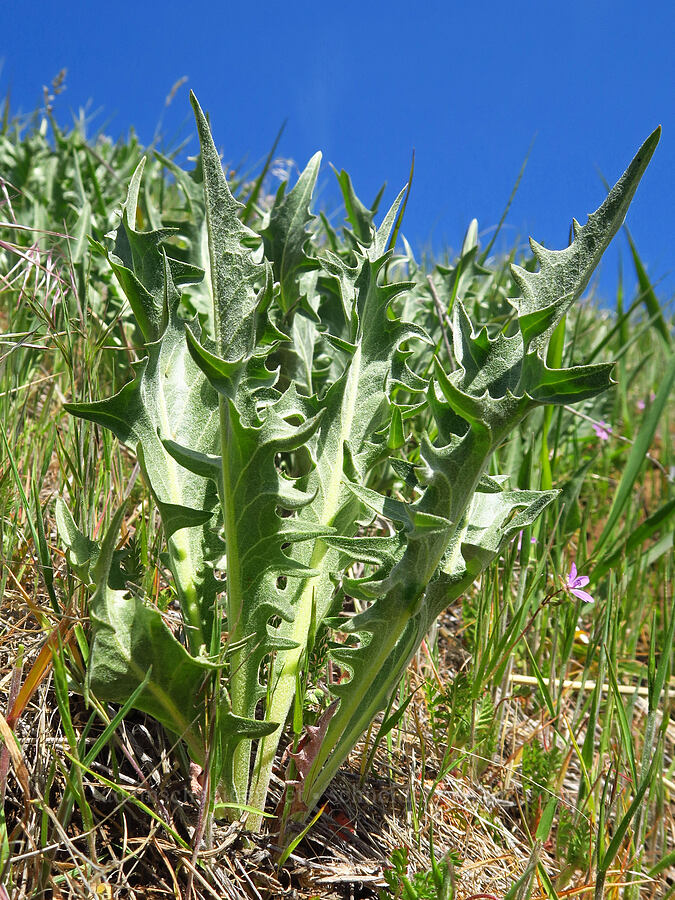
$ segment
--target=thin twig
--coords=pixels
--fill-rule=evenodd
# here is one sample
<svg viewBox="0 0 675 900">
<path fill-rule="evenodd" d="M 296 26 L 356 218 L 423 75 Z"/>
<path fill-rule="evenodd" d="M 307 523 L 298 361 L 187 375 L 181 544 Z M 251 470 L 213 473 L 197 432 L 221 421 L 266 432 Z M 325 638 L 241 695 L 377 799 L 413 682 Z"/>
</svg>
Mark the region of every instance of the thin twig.
<svg viewBox="0 0 675 900">
<path fill-rule="evenodd" d="M 563 408 L 567 411 L 584 420 L 592 424 L 602 428 L 618 440 L 633 446 L 634 441 L 626 437 L 615 432 L 611 427 L 600 421 L 598 421 L 571 406 L 565 405 Z M 656 467 L 667 477 L 669 477 L 669 473 L 660 461 L 653 457 L 647 452 L 644 457 L 651 462 Z"/>
<path fill-rule="evenodd" d="M 590 691 L 594 690 L 596 686 L 596 682 L 592 680 L 588 680 L 582 681 L 565 679 L 562 684 L 563 689 Z M 618 684 L 618 693 L 632 696 L 637 693 L 638 696 L 649 697 L 649 689 L 645 686 L 636 687 L 631 685 Z M 510 678 L 511 682 L 519 684 L 536 686 L 539 682 L 535 676 L 513 673 Z M 606 694 L 612 689 L 609 684 L 604 683 L 600 686 L 602 692 Z M 675 681 L 671 679 L 671 687 L 675 687 Z M 665 688 L 661 697 L 665 697 Z"/>
<path fill-rule="evenodd" d="M 193 879 L 196 879 L 209 894 L 211 896 L 217 900 L 222 900 L 222 895 L 218 894 L 213 888 L 190 860 L 185 857 L 182 857 L 181 864 L 187 868 L 189 873 L 191 873 Z"/>
</svg>

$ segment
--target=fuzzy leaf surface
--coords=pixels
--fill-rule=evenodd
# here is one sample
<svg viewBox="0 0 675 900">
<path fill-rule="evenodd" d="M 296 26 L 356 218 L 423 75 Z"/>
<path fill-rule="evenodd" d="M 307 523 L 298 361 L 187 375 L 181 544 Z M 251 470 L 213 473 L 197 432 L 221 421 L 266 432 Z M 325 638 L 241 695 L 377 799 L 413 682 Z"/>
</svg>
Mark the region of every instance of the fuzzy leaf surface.
<svg viewBox="0 0 675 900">
<path fill-rule="evenodd" d="M 127 591 L 110 588 L 109 579 L 112 560 L 123 512 L 121 507 L 114 518 L 104 538 L 93 574 L 96 588 L 89 605 L 92 628 L 92 639 L 87 676 L 87 689 L 100 698 L 124 703 L 145 679 L 148 669 L 153 668 L 150 680 L 136 702 L 137 708 L 151 715 L 172 732 L 183 737 L 196 761 L 204 758 L 204 741 L 200 731 L 202 720 L 200 698 L 204 699 L 206 682 L 214 670 L 209 663 L 193 658 L 166 626 L 158 609 L 147 605 Z"/>
<path fill-rule="evenodd" d="M 334 660 L 351 675 L 330 689 L 341 700 L 304 787 L 304 803 L 310 810 L 361 733 L 382 708 L 429 627 L 448 602 L 466 590 L 511 534 L 531 523 L 555 495 L 551 493 L 479 491 L 492 452 L 533 407 L 542 403 L 559 403 L 595 395 L 610 385 L 608 367 L 576 367 L 570 370 L 549 370 L 544 363 L 548 343 L 558 322 L 585 287 L 600 257 L 622 222 L 631 199 L 658 140 L 658 131 L 650 136 L 599 210 L 590 216 L 585 228 L 575 225 L 575 241 L 565 251 L 550 251 L 532 244 L 541 271 L 513 270 L 524 297 L 512 302 L 518 313 L 519 333 L 490 336 L 485 328 L 476 328 L 460 300 L 455 305 L 453 321 L 454 352 L 460 368 L 448 375 L 437 361 L 436 374 L 438 385 L 427 392 L 439 435 L 435 442 L 425 438 L 420 447 L 421 465 L 414 470 L 423 494 L 406 511 L 383 496 L 378 511 L 403 524 L 397 535 L 406 543 L 398 559 L 381 554 L 382 567 L 358 584 L 361 596 L 370 602 L 365 611 L 347 621 L 342 628 L 360 641 L 334 651 Z M 425 529 L 420 513 L 447 524 Z M 364 557 L 355 547 L 354 559 Z"/>
<path fill-rule="evenodd" d="M 188 445 L 203 453 L 212 452 L 216 446 L 218 419 L 216 394 L 189 354 L 185 339 L 185 325 L 178 315 L 179 293 L 174 284 L 169 261 L 161 247 L 156 232 L 151 235 L 136 235 L 132 241 L 143 249 L 141 269 L 148 281 L 148 289 L 137 277 L 132 288 L 133 306 L 155 339 L 146 344 L 147 356 L 136 364 L 136 377 L 111 398 L 91 403 L 69 403 L 64 407 L 73 414 L 110 429 L 120 441 L 137 453 L 141 466 L 161 512 L 162 521 L 169 544 L 169 557 L 185 619 L 189 626 L 189 643 L 196 653 L 202 645 L 210 652 L 214 626 L 213 609 L 217 588 L 212 567 L 214 558 L 223 552 L 212 530 L 204 527 L 212 518 L 218 500 L 213 484 L 179 466 L 163 446 L 162 439 Z M 138 185 L 131 184 L 130 194 L 138 190 Z M 159 270 L 164 281 L 159 287 Z M 159 314 L 159 297 L 164 311 Z"/>
</svg>

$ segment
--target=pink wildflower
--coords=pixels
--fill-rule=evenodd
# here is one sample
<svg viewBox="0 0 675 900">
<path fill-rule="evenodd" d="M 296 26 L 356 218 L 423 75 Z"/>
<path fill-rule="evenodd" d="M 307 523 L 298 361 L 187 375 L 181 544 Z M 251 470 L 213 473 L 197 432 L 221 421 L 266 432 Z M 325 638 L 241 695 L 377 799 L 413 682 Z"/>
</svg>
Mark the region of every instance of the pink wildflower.
<svg viewBox="0 0 675 900">
<path fill-rule="evenodd" d="M 518 533 L 517 548 L 519 552 L 522 548 L 523 529 Z M 535 537 L 531 537 L 529 542 L 533 545 L 537 543 L 537 539 Z"/>
<path fill-rule="evenodd" d="M 603 441 L 608 441 L 612 432 L 611 431 L 611 426 L 607 423 L 603 421 L 597 423 L 593 423 L 593 428 L 598 438 Z"/>
<path fill-rule="evenodd" d="M 590 582 L 590 577 L 583 575 L 578 575 L 576 564 L 572 562 L 569 574 L 567 578 L 566 589 L 569 593 L 586 603 L 594 603 L 594 598 L 587 592 L 582 589 Z"/>
</svg>

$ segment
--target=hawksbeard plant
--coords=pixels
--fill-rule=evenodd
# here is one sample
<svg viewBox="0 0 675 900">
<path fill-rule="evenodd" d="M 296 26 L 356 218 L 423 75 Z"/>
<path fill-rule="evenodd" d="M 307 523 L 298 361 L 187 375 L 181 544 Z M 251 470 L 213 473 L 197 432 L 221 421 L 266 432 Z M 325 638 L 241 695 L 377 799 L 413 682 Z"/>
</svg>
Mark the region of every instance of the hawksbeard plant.
<svg viewBox="0 0 675 900">
<path fill-rule="evenodd" d="M 307 816 L 361 735 L 385 706 L 436 617 L 468 588 L 511 538 L 535 520 L 557 492 L 506 489 L 503 479 L 486 474 L 493 452 L 531 411 L 544 404 L 571 404 L 609 388 L 611 365 L 548 367 L 547 345 L 569 307 L 578 299 L 623 217 L 660 137 L 658 130 L 649 137 L 603 204 L 582 227 L 575 221 L 573 243 L 560 252 L 531 243 L 539 271 L 512 268 L 520 296 L 510 301 L 515 314 L 499 333 L 475 325 L 458 297 L 452 315 L 453 370 L 434 357 L 431 378 L 412 370 L 421 346 L 434 353 L 426 331 L 399 315 L 413 284 L 391 280 L 393 244 L 400 224 L 403 192 L 376 228 L 373 213 L 359 201 L 345 172 L 338 175 L 350 225 L 341 242 L 329 228 L 320 242 L 309 206 L 321 159 L 317 153 L 289 193 L 283 184 L 258 233 L 244 224 L 241 205 L 231 194 L 206 119 L 192 97 L 202 152 L 193 173 L 171 167 L 187 202 L 188 218 L 170 226 L 148 211 L 151 231 L 137 228 L 144 161 L 133 175 L 112 248 L 101 245 L 129 301 L 146 349 L 132 381 L 107 400 L 66 404 L 69 412 L 109 429 L 135 453 L 162 520 L 166 543 L 165 560 L 179 601 L 183 627 L 172 631 L 158 608 L 129 588 L 116 546 L 124 508 L 119 508 L 100 546 L 80 533 L 62 502 L 56 515 L 72 563 L 90 585 L 91 642 L 85 690 L 146 712 L 183 741 L 192 760 L 202 768 L 211 808 L 250 809 L 248 827 L 258 828 L 288 718 L 296 736 L 290 767 L 288 808 L 298 820 Z M 329 647 L 322 684 L 309 712 L 307 685 L 319 642 Z M 186 299 L 202 314 L 190 322 L 183 313 Z"/>
</svg>

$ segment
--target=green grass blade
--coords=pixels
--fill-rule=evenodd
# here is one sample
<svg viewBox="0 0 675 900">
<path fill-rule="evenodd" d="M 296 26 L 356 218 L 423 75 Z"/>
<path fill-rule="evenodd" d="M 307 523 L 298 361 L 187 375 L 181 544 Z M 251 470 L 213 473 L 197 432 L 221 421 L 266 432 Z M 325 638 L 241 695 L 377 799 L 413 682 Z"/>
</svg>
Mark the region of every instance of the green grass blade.
<svg viewBox="0 0 675 900">
<path fill-rule="evenodd" d="M 646 873 L 650 878 L 654 878 L 667 869 L 671 867 L 675 866 L 675 850 L 674 850 L 665 856 L 654 866 Z"/>
<path fill-rule="evenodd" d="M 628 458 L 623 475 L 616 491 L 608 517 L 602 532 L 595 546 L 594 553 L 597 555 L 611 537 L 620 518 L 631 497 L 634 486 L 652 441 L 662 414 L 670 397 L 675 377 L 675 354 L 672 354 L 668 362 L 656 398 L 647 411 Z"/>
<path fill-rule="evenodd" d="M 524 174 L 534 145 L 534 141 L 532 141 L 522 164 L 508 200 L 495 230 L 490 241 L 485 249 L 480 256 L 480 264 L 482 265 L 486 262 L 507 217 L 511 206 L 519 188 L 520 183 Z"/>
<path fill-rule="evenodd" d="M 244 224 L 249 224 L 262 187 L 262 185 L 274 159 L 277 148 L 287 123 L 285 119 L 279 130 L 271 148 L 266 158 L 261 171 L 256 180 L 249 196 L 241 213 L 241 219 Z"/>
<path fill-rule="evenodd" d="M 551 695 L 542 673 L 531 650 L 527 641 L 524 641 L 523 643 L 531 663 L 538 685 L 547 707 L 549 714 L 553 720 L 556 718 L 555 706 Z"/>
<path fill-rule="evenodd" d="M 651 283 L 628 228 L 624 224 L 624 231 L 629 244 L 640 291 L 640 296 L 644 304 L 656 330 L 668 348 L 672 348 L 672 337 L 663 315 L 662 310 Z"/>
<path fill-rule="evenodd" d="M 675 599 L 670 608 L 670 621 L 663 639 L 663 647 L 658 664 L 654 667 L 650 662 L 649 671 L 649 712 L 655 712 L 659 707 L 661 695 L 663 690 L 671 660 L 671 651 L 674 645 L 675 637 Z"/>
<path fill-rule="evenodd" d="M 394 712 L 388 715 L 382 723 L 376 735 L 375 739 L 367 757 L 365 764 L 362 768 L 362 779 L 370 769 L 373 763 L 377 749 L 382 741 L 392 730 L 398 726 L 404 715 L 414 695 L 415 690 L 407 696 Z"/>
<path fill-rule="evenodd" d="M 38 540 L 37 550 L 40 562 L 40 567 L 44 581 L 50 600 L 53 609 L 58 612 L 60 609 L 54 586 L 54 570 L 44 528 L 44 522 L 37 484 L 33 482 L 33 500 L 35 512 L 35 517 Z"/>
<path fill-rule="evenodd" d="M 23 485 L 15 457 L 9 444 L 6 432 L 1 421 L 0 430 L 16 487 L 26 514 L 26 520 L 38 562 L 38 567 L 46 587 L 55 612 L 60 613 L 60 608 L 53 589 L 53 571 L 44 533 L 43 523 L 39 522 L 41 515 L 39 500 L 36 505 L 36 515 L 37 527 L 31 515 L 31 509 Z M 41 542 L 39 531 L 42 526 L 42 540 Z"/>
<path fill-rule="evenodd" d="M 301 842 L 321 816 L 325 809 L 325 804 L 324 804 L 305 827 L 301 831 L 288 845 L 283 851 L 278 862 L 278 867 L 281 868 L 294 850 Z"/>
<path fill-rule="evenodd" d="M 122 797 L 125 801 L 135 806 L 163 827 L 176 843 L 185 850 L 191 852 L 192 848 L 173 828 L 148 806 L 136 797 L 133 792 L 127 790 L 110 779 L 106 778 L 99 772 L 92 769 L 67 751 L 63 750 L 64 754 L 77 767 Z"/>
<path fill-rule="evenodd" d="M 412 185 L 414 175 L 415 157 L 415 152 L 413 148 L 412 155 L 411 164 L 408 181 L 404 198 L 397 214 L 396 219 L 387 247 L 388 250 L 394 250 L 398 235 L 400 229 L 407 205 Z"/>
<path fill-rule="evenodd" d="M 637 785 L 639 781 L 633 743 L 633 739 L 622 698 L 620 693 L 614 665 L 608 652 L 607 660 L 611 689 L 614 697 L 622 740 L 623 748 L 627 756 L 634 785 Z"/>
<path fill-rule="evenodd" d="M 652 783 L 655 773 L 655 765 L 659 754 L 654 754 L 649 770 L 639 787 L 632 802 L 616 828 L 610 842 L 598 863 L 598 875 L 607 873 L 620 848 L 627 831 L 643 800 L 644 795 Z"/>
<path fill-rule="evenodd" d="M 610 554 L 603 557 L 596 565 L 590 574 L 591 583 L 596 582 L 619 562 L 622 556 L 627 555 L 639 547 L 655 533 L 665 526 L 675 511 L 675 498 L 664 504 L 627 537 Z"/>
<path fill-rule="evenodd" d="M 150 666 L 145 677 L 129 698 L 120 708 L 90 749 L 83 758 L 84 765 L 90 765 L 96 758 L 99 752 L 105 747 L 112 737 L 121 721 L 135 705 L 138 698 L 150 681 L 152 673 L 152 666 Z"/>
</svg>

